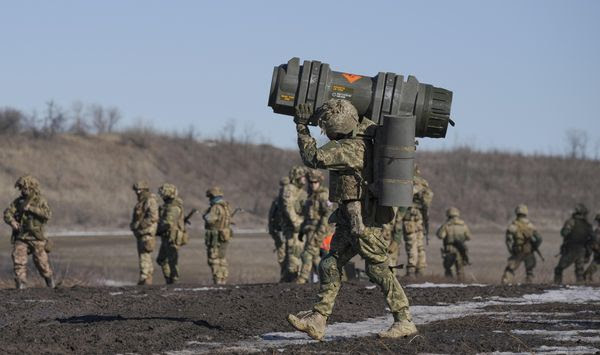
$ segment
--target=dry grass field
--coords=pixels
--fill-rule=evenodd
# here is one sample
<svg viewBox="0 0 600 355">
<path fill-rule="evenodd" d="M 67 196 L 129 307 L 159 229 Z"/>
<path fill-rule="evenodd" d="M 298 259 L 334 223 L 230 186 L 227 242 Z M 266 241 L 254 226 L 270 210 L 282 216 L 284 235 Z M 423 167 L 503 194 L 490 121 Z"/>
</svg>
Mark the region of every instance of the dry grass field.
<svg viewBox="0 0 600 355">
<path fill-rule="evenodd" d="M 93 286 L 110 285 L 108 286 L 132 285 L 138 280 L 137 257 L 134 238 L 128 234 L 123 236 L 71 237 L 54 237 L 56 248 L 51 254 L 51 260 L 56 270 L 58 282 L 62 281 L 65 286 L 77 284 Z M 276 263 L 272 240 L 265 232 L 258 234 L 239 234 L 235 236 L 229 247 L 227 256 L 230 267 L 230 283 L 239 284 L 264 283 L 278 282 L 278 267 Z M 505 247 L 502 231 L 480 230 L 473 231 L 474 237 L 469 245 L 472 265 L 466 268 L 466 282 L 498 284 L 508 255 Z M 181 283 L 211 284 L 210 272 L 206 262 L 206 256 L 203 238 L 198 230 L 192 234 L 191 242 L 180 250 Z M 535 282 L 546 283 L 552 282 L 553 270 L 558 260 L 554 255 L 558 252 L 561 240 L 557 231 L 542 231 L 545 240 L 540 249 L 547 261 L 538 260 Z M 441 242 L 433 237 L 427 249 L 427 254 L 429 267 L 423 281 L 444 281 L 440 254 Z M 1 287 L 13 287 L 12 278 L 12 268 L 8 238 L 1 238 L 0 243 L 0 281 Z M 31 278 L 41 286 L 42 282 L 30 261 L 29 267 Z M 164 283 L 159 268 L 156 264 L 154 276 L 155 283 Z M 565 272 L 565 282 L 572 282 L 574 278 L 572 267 Z M 524 265 L 517 272 L 516 283 L 524 280 Z M 363 264 L 359 258 L 355 258 L 356 267 L 362 268 Z M 403 263 L 406 259 L 402 249 L 399 262 Z"/>
</svg>

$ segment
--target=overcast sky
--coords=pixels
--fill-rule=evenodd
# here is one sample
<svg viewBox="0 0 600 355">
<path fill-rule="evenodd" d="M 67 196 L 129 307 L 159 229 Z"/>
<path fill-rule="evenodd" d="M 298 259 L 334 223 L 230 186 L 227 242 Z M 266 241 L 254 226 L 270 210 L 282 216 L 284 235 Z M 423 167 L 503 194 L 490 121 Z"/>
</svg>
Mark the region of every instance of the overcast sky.
<svg viewBox="0 0 600 355">
<path fill-rule="evenodd" d="M 450 130 L 446 140 L 423 139 L 419 147 L 430 149 L 470 144 L 483 149 L 499 148 L 525 152 L 562 153 L 565 149 L 565 131 L 571 129 L 588 131 L 590 153 L 600 149 L 600 129 L 598 104 L 600 100 L 600 1 L 299 1 L 0 1 L 0 12 L 0 106 L 9 106 L 28 111 L 42 109 L 50 98 L 67 109 L 75 101 L 119 107 L 125 116 L 121 126 L 133 125 L 141 117 L 160 129 L 184 131 L 193 125 L 203 138 L 217 135 L 228 120 L 236 120 L 239 130 L 250 128 L 276 146 L 295 147 L 295 130 L 290 117 L 273 114 L 266 102 L 273 68 L 294 56 L 329 63 L 333 70 L 371 76 L 383 71 L 414 75 L 422 82 L 454 91 L 452 115 L 458 125 Z"/>
</svg>

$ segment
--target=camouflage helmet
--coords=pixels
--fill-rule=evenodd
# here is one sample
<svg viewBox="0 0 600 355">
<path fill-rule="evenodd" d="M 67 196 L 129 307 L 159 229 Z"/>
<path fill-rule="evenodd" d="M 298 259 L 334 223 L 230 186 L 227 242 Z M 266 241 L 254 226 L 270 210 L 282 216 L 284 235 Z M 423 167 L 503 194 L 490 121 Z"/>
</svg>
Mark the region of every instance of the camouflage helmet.
<svg viewBox="0 0 600 355">
<path fill-rule="evenodd" d="M 520 215 L 527 216 L 528 214 L 528 207 L 524 204 L 519 204 L 515 209 L 515 213 L 517 216 Z"/>
<path fill-rule="evenodd" d="M 282 186 L 288 185 L 290 182 L 290 181 L 289 177 L 282 177 L 279 182 L 279 185 Z"/>
<path fill-rule="evenodd" d="M 324 179 L 322 172 L 317 169 L 308 169 L 307 172 L 306 176 L 309 182 L 317 182 L 321 183 Z"/>
<path fill-rule="evenodd" d="M 293 166 L 289 173 L 289 178 L 290 182 L 295 182 L 305 176 L 305 168 L 301 166 Z"/>
<path fill-rule="evenodd" d="M 133 190 L 149 190 L 149 185 L 147 181 L 143 180 L 139 180 L 134 183 L 132 187 Z"/>
<path fill-rule="evenodd" d="M 218 186 L 214 186 L 206 191 L 206 196 L 208 197 L 212 197 L 223 196 L 223 192 L 221 188 Z"/>
<path fill-rule="evenodd" d="M 587 215 L 588 211 L 587 207 L 583 204 L 582 203 L 578 203 L 575 207 L 575 214 L 583 215 Z"/>
<path fill-rule="evenodd" d="M 450 207 L 446 212 L 447 217 L 458 217 L 460 216 L 460 212 L 458 208 L 454 207 Z"/>
<path fill-rule="evenodd" d="M 30 175 L 25 175 L 18 178 L 15 184 L 15 188 L 21 189 L 32 190 L 39 190 L 40 186 L 39 181 L 34 177 Z"/>
<path fill-rule="evenodd" d="M 169 183 L 164 183 L 166 184 L 161 185 L 158 191 L 159 195 L 164 199 L 165 198 L 169 198 L 174 199 L 177 195 L 177 189 L 174 185 Z"/>
<path fill-rule="evenodd" d="M 359 118 L 356 108 L 348 100 L 334 99 L 330 99 L 317 111 L 319 126 L 323 129 L 328 136 L 339 134 L 345 135 L 350 133 L 358 126 Z"/>
</svg>

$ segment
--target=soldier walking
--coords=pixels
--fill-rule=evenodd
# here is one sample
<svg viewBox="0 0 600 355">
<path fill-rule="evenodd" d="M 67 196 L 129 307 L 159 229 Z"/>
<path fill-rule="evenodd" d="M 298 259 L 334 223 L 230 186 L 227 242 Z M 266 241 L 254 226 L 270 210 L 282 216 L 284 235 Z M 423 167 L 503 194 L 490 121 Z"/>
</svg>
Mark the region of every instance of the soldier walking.
<svg viewBox="0 0 600 355">
<path fill-rule="evenodd" d="M 178 251 L 179 247 L 185 244 L 186 236 L 184 235 L 185 231 L 182 199 L 178 197 L 177 189 L 173 184 L 165 183 L 159 188 L 158 192 L 164 203 L 159 208 L 159 217 L 157 233 L 161 238 L 161 243 L 157 259 L 157 263 L 161 266 L 164 278 L 167 284 L 173 284 L 179 279 L 178 258 Z"/>
<path fill-rule="evenodd" d="M 289 178 L 286 176 L 281 179 L 279 183 L 279 189 L 278 196 L 273 200 L 269 211 L 268 220 L 268 230 L 275 244 L 275 250 L 277 257 L 277 261 L 280 267 L 280 281 L 282 283 L 286 268 L 285 263 L 286 246 L 283 237 L 283 193 L 285 186 L 289 184 Z"/>
<path fill-rule="evenodd" d="M 593 233 L 593 237 L 589 244 L 588 249 L 593 253 L 593 257 L 592 261 L 584 273 L 585 280 L 589 282 L 593 281 L 593 276 L 596 271 L 600 265 L 600 212 L 595 216 L 594 220 L 597 224 L 597 225 Z"/>
<path fill-rule="evenodd" d="M 223 192 L 220 187 L 213 187 L 206 192 L 210 205 L 203 215 L 205 223 L 205 243 L 207 250 L 207 258 L 212 274 L 214 284 L 221 285 L 225 284 L 228 276 L 228 265 L 226 259 L 226 252 L 228 244 L 233 235 L 231 227 L 231 221 L 232 215 L 230 205 L 223 198 Z"/>
<path fill-rule="evenodd" d="M 428 182 L 420 175 L 420 170 L 415 163 L 415 174 L 413 184 L 413 205 L 406 210 L 403 219 L 403 234 L 407 256 L 407 261 L 406 276 L 410 277 L 423 275 L 427 266 L 426 257 L 425 244 L 429 231 L 429 209 L 433 197 L 433 193 L 429 186 Z"/>
<path fill-rule="evenodd" d="M 137 202 L 133 210 L 132 220 L 130 224 L 130 228 L 134 235 L 137 241 L 137 248 L 139 259 L 140 276 L 139 277 L 138 285 L 151 285 L 153 272 L 154 270 L 152 256 L 155 246 L 155 239 L 159 217 L 157 196 L 150 192 L 149 186 L 146 181 L 139 181 L 133 184 L 133 189 L 137 197 Z"/>
<path fill-rule="evenodd" d="M 282 200 L 283 210 L 283 231 L 286 242 L 286 266 L 284 282 L 291 282 L 296 279 L 302 265 L 301 255 L 304 249 L 304 242 L 299 239 L 300 230 L 303 220 L 302 209 L 307 196 L 304 186 L 306 185 L 305 170 L 302 166 L 295 166 L 290 171 L 289 175 L 290 183 L 284 187 Z"/>
<path fill-rule="evenodd" d="M 373 134 L 375 123 L 366 118 L 359 119 L 356 108 L 347 100 L 330 99 L 317 113 L 320 126 L 331 141 L 318 149 L 306 124 L 313 114 L 310 105 L 298 105 L 295 118 L 300 153 L 304 164 L 312 168 L 326 169 L 330 171 L 330 201 L 338 203 L 338 208 L 333 212 L 331 220 L 336 223 L 330 251 L 319 264 L 319 274 L 323 276 L 320 280 L 319 300 L 311 310 L 288 315 L 288 322 L 295 328 L 318 340 L 322 339 L 325 333 L 326 322 L 332 311 L 338 293 L 341 287 L 341 270 L 358 253 L 366 262 L 366 272 L 370 279 L 380 287 L 394 318 L 394 323 L 388 330 L 380 333 L 380 337 L 400 337 L 414 334 L 418 331 L 411 318 L 408 299 L 398 281 L 389 268 L 388 253 L 388 245 L 382 237 L 382 223 L 389 223 L 393 217 L 393 209 L 379 206 L 376 198 L 369 189 L 361 188 L 372 179 L 370 158 L 373 151 Z M 374 219 L 376 208 L 381 214 L 381 220 Z"/>
<path fill-rule="evenodd" d="M 450 207 L 446 212 L 447 220 L 438 230 L 436 234 L 438 238 L 443 239 L 442 257 L 446 277 L 453 277 L 452 268 L 454 267 L 456 271 L 456 278 L 461 281 L 464 279 L 464 265 L 469 265 L 468 250 L 465 242 L 471 240 L 471 234 L 469 229 L 465 222 L 460 217 L 460 211 L 455 207 Z"/>
<path fill-rule="evenodd" d="M 536 258 L 534 254 L 537 250 L 539 254 L 539 247 L 542 242 L 542 238 L 537 231 L 535 227 L 528 219 L 528 209 L 526 205 L 520 204 L 515 208 L 516 219 L 512 221 L 507 230 L 505 236 L 505 242 L 510 255 L 508 262 L 501 280 L 502 285 L 510 283 L 516 271 L 522 262 L 524 262 L 526 271 L 526 283 L 532 283 L 534 275 L 533 273 L 536 263 Z"/>
<path fill-rule="evenodd" d="M 576 281 L 580 282 L 584 281 L 584 268 L 586 256 L 586 247 L 593 238 L 592 225 L 588 222 L 587 217 L 588 210 L 584 204 L 577 204 L 571 218 L 566 221 L 560 232 L 563 238 L 563 242 L 560 249 L 560 259 L 555 269 L 554 283 L 558 284 L 562 284 L 562 274 L 564 269 L 568 268 L 571 264 L 575 263 L 575 269 Z"/>
<path fill-rule="evenodd" d="M 46 200 L 41 194 L 39 181 L 28 174 L 19 178 L 15 184 L 15 188 L 19 189 L 21 194 L 4 210 L 4 220 L 12 229 L 11 239 L 13 246 L 12 258 L 14 267 L 16 289 L 25 289 L 27 282 L 27 267 L 28 255 L 32 254 L 34 263 L 38 271 L 45 281 L 48 287 L 55 288 L 55 284 L 48 256 L 49 248 L 48 240 L 44 232 L 44 226 L 51 217 L 51 211 Z"/>
<path fill-rule="evenodd" d="M 296 283 L 300 284 L 308 283 L 313 269 L 317 269 L 321 259 L 320 254 L 320 247 L 325 237 L 331 232 L 328 221 L 330 213 L 329 190 L 321 185 L 324 179 L 323 175 L 318 169 L 309 169 L 306 176 L 309 182 L 309 195 L 305 203 L 303 212 L 304 220 L 302 227 L 302 234 L 306 244 L 304 250 L 301 255 L 302 263 L 302 267 Z"/>
</svg>

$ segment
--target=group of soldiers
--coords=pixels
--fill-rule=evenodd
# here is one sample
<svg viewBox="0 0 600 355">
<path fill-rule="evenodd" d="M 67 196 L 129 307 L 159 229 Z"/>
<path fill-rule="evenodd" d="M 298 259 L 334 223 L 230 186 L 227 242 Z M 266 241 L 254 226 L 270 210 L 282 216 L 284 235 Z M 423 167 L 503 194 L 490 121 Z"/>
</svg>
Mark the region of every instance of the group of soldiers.
<svg viewBox="0 0 600 355">
<path fill-rule="evenodd" d="M 188 234 L 185 225 L 190 223 L 190 219 L 197 210 L 193 208 L 187 216 L 184 215 L 183 200 L 178 195 L 177 189 L 174 185 L 167 183 L 160 186 L 158 192 L 164 203 L 159 208 L 157 197 L 150 190 L 148 183 L 144 181 L 139 181 L 133 184 L 133 189 L 137 196 L 137 203 L 134 208 L 130 228 L 136 238 L 139 261 L 140 274 L 138 285 L 152 285 L 153 264 L 151 255 L 154 250 L 156 236 L 161 237 L 161 244 L 156 261 L 161 267 L 166 284 L 174 284 L 179 278 L 178 255 L 179 248 L 188 243 Z M 220 285 L 225 284 L 228 277 L 228 266 L 226 258 L 227 246 L 233 235 L 231 227 L 232 212 L 229 203 L 223 199 L 223 190 L 219 187 L 213 187 L 206 191 L 206 196 L 209 200 L 209 206 L 203 214 L 205 225 L 205 242 L 207 254 L 207 261 L 212 273 L 213 283 Z"/>
<path fill-rule="evenodd" d="M 137 202 L 134 208 L 130 228 L 136 238 L 140 273 L 138 285 L 151 285 L 154 268 L 151 254 L 155 251 L 156 237 L 160 237 L 161 242 L 156 261 L 161 267 L 166 284 L 174 284 L 179 278 L 178 253 L 180 248 L 188 242 L 186 224 L 196 211 L 195 208 L 185 217 L 183 202 L 174 184 L 165 183 L 159 187 L 158 193 L 163 202 L 160 206 L 157 196 L 151 192 L 147 181 L 137 181 L 132 187 L 137 197 Z M 52 288 L 56 287 L 48 255 L 52 248 L 51 240 L 45 235 L 44 227 L 51 216 L 51 211 L 46 200 L 41 193 L 39 181 L 30 175 L 24 175 L 17 180 L 15 187 L 20 190 L 20 195 L 4 210 L 4 220 L 12 229 L 11 239 L 13 244 L 12 255 L 16 288 L 23 289 L 27 284 L 27 267 L 28 255 L 31 254 L 36 267 L 48 286 Z M 205 240 L 208 264 L 211 268 L 214 284 L 225 284 L 228 276 L 227 262 L 225 256 L 228 243 L 232 237 L 231 222 L 232 215 L 229 203 L 223 199 L 223 191 L 218 187 L 213 187 L 206 192 L 210 204 L 203 215 L 205 226 Z"/>
</svg>

